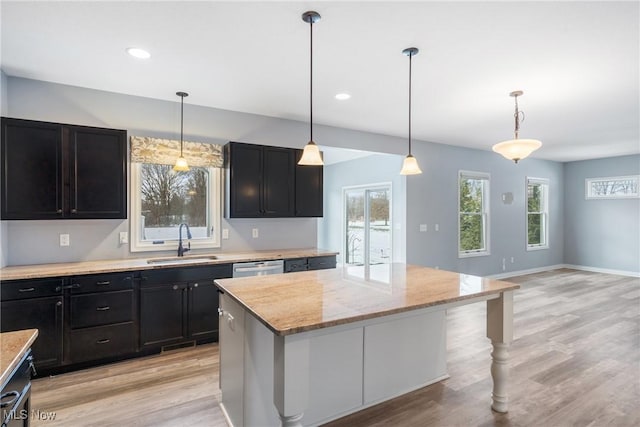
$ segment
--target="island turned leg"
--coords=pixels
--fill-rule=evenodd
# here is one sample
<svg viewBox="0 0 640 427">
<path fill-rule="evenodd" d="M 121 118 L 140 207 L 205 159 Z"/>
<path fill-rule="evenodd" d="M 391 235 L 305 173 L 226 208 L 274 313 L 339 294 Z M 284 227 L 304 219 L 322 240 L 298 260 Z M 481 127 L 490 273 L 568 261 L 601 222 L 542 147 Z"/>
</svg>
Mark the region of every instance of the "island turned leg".
<svg viewBox="0 0 640 427">
<path fill-rule="evenodd" d="M 302 418 L 308 405 L 309 383 L 309 340 L 295 335 L 283 337 L 274 335 L 274 403 L 279 415 L 282 427 L 302 427 Z"/>
<path fill-rule="evenodd" d="M 509 354 L 508 349 L 510 344 L 513 340 L 513 291 L 502 292 L 499 298 L 487 301 L 487 337 L 492 340 L 493 350 L 491 354 L 492 358 L 491 373 L 493 381 L 492 405 L 492 409 L 498 412 L 505 413 L 508 411 L 508 405 L 507 386 L 509 366 L 508 363 Z"/>
</svg>

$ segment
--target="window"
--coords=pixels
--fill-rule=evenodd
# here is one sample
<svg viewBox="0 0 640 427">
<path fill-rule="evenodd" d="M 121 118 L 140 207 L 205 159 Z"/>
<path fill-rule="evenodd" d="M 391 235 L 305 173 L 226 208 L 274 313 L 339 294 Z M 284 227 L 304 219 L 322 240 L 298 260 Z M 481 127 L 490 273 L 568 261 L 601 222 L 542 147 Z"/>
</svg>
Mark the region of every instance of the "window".
<svg viewBox="0 0 640 427">
<path fill-rule="evenodd" d="M 490 175 L 486 173 L 467 171 L 459 171 L 459 257 L 467 257 L 489 255 L 489 183 Z"/>
<path fill-rule="evenodd" d="M 344 264 L 354 266 L 371 266 L 391 263 L 392 258 L 391 185 L 386 183 L 344 188 L 344 216 L 345 220 L 344 247 Z"/>
<path fill-rule="evenodd" d="M 585 180 L 585 195 L 586 199 L 607 199 L 630 198 L 636 198 L 640 197 L 639 187 L 640 175 L 633 175 L 631 176 L 608 177 L 598 178 L 589 178 Z"/>
<path fill-rule="evenodd" d="M 527 178 L 527 250 L 544 249 L 548 249 L 548 204 L 549 182 L 547 179 L 533 178 Z"/>
<path fill-rule="evenodd" d="M 184 142 L 184 155 L 190 166 L 190 170 L 185 172 L 174 172 L 172 166 L 180 151 L 180 141 L 131 136 L 131 251 L 158 251 L 177 250 L 180 224 L 188 224 L 191 235 L 190 244 L 192 249 L 220 247 L 221 187 L 222 146 L 212 144 Z M 183 226 L 182 235 L 183 240 L 187 239 L 187 231 Z"/>
</svg>

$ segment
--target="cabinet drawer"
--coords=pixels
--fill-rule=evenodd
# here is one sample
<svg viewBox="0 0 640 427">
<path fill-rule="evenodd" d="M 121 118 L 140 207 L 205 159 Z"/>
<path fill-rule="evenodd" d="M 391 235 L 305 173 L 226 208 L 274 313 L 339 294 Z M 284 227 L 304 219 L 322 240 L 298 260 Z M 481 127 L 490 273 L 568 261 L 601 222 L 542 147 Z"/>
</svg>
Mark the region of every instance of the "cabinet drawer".
<svg viewBox="0 0 640 427">
<path fill-rule="evenodd" d="M 284 269 L 285 273 L 304 271 L 306 271 L 308 267 L 307 262 L 307 258 L 297 258 L 293 259 L 286 259 L 284 265 Z"/>
<path fill-rule="evenodd" d="M 123 290 L 125 291 L 107 292 L 94 294 L 80 295 L 75 295 L 71 297 L 71 328 L 79 328 L 104 325 L 115 323 L 127 322 L 133 320 L 133 307 L 134 299 L 132 290 Z"/>
<path fill-rule="evenodd" d="M 212 283 L 215 279 L 232 277 L 232 264 L 219 264 L 221 265 L 190 267 L 183 267 L 149 270 L 141 272 L 141 287 L 154 286 L 160 284 L 166 284 L 182 282 L 205 281 Z"/>
<path fill-rule="evenodd" d="M 85 361 L 94 360 L 133 353 L 135 350 L 135 330 L 133 322 L 120 324 L 96 327 L 70 331 L 70 343 L 71 363 L 76 363 Z"/>
<path fill-rule="evenodd" d="M 63 280 L 59 278 L 55 279 L 39 279 L 31 280 L 9 281 L 2 282 L 0 285 L 0 299 L 4 301 L 19 299 L 34 298 L 61 295 L 62 290 Z"/>
<path fill-rule="evenodd" d="M 319 257 L 312 257 L 308 259 L 308 269 L 311 270 L 328 269 L 336 267 L 336 256 L 321 256 Z"/>
<path fill-rule="evenodd" d="M 73 277 L 71 281 L 71 293 L 74 294 L 94 292 L 115 291 L 133 288 L 133 273 L 117 273 L 115 274 L 93 275 Z"/>
</svg>

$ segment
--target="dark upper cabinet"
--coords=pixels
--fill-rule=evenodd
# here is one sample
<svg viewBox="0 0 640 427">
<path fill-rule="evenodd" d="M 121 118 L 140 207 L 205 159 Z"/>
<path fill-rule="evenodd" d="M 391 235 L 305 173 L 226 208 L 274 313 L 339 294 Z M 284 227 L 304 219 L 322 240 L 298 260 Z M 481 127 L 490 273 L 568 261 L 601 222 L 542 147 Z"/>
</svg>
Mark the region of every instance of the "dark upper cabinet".
<svg viewBox="0 0 640 427">
<path fill-rule="evenodd" d="M 126 194 L 126 131 L 51 123 L 2 117 L 2 151 L 0 164 L 2 181 L 1 191 L 2 205 L 0 214 L 2 219 L 122 219 L 127 217 Z"/>
<path fill-rule="evenodd" d="M 302 150 L 296 150 L 295 163 L 295 216 L 302 217 L 323 217 L 323 167 L 296 164 L 302 156 Z"/>
<path fill-rule="evenodd" d="M 301 150 L 232 142 L 225 146 L 225 155 L 228 172 L 227 193 L 227 215 L 232 218 L 285 217 L 313 217 L 322 216 L 322 166 L 297 166 L 297 161 L 301 154 Z"/>
</svg>

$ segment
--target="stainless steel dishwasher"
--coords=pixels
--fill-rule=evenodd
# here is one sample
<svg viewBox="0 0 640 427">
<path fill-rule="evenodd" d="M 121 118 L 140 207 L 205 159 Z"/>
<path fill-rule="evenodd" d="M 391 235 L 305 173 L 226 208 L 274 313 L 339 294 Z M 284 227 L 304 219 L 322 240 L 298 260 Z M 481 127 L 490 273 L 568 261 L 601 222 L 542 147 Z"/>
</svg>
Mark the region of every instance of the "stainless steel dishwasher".
<svg viewBox="0 0 640 427">
<path fill-rule="evenodd" d="M 284 260 L 272 260 L 270 261 L 251 262 L 243 263 L 233 263 L 233 278 L 241 277 L 256 276 L 275 274 L 279 274 L 284 272 Z"/>
</svg>

